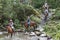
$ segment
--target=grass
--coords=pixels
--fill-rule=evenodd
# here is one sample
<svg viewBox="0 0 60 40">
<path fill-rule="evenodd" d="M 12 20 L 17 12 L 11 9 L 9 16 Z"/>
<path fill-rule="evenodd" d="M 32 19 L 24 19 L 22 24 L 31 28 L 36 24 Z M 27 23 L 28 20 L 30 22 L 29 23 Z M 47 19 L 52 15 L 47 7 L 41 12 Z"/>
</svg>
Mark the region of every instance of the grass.
<svg viewBox="0 0 60 40">
<path fill-rule="evenodd" d="M 60 35 L 60 21 L 58 19 L 57 21 L 53 20 L 52 22 L 52 20 L 50 21 L 46 24 L 44 28 L 46 30 L 44 30 L 48 35 L 52 36 L 53 39 L 58 40 L 59 40 L 60 36 L 59 33 Z"/>
</svg>

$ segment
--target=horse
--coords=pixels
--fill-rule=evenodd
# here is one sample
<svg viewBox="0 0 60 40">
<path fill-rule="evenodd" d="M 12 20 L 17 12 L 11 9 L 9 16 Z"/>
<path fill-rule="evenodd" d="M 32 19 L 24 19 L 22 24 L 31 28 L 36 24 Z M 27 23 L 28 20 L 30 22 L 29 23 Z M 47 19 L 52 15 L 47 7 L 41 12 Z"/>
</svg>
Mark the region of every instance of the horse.
<svg viewBox="0 0 60 40">
<path fill-rule="evenodd" d="M 37 24 L 35 22 L 31 21 L 30 23 L 30 27 L 34 27 L 33 28 L 34 31 L 37 27 Z M 24 25 L 26 29 L 30 28 L 28 26 L 28 22 L 25 22 Z"/>
<path fill-rule="evenodd" d="M 12 28 L 8 25 L 7 24 L 6 28 L 8 32 L 7 37 L 10 33 L 11 34 L 11 38 L 14 32 Z"/>
</svg>

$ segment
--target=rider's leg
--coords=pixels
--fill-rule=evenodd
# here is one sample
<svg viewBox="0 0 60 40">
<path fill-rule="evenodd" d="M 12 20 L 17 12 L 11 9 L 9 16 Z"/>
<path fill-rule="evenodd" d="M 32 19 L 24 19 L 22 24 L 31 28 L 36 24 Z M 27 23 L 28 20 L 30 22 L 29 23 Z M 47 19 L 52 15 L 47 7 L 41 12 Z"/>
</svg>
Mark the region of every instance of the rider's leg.
<svg viewBox="0 0 60 40">
<path fill-rule="evenodd" d="M 15 33 L 14 29 L 15 30 L 14 26 L 12 26 L 12 29 Z"/>
<path fill-rule="evenodd" d="M 47 20 L 47 16 L 46 15 L 44 20 L 46 21 Z"/>
<path fill-rule="evenodd" d="M 28 30 L 30 34 L 31 32 L 31 28 L 29 23 L 28 25 Z"/>
<path fill-rule="evenodd" d="M 28 23 L 28 32 L 30 30 L 29 27 L 30 25 Z"/>
<path fill-rule="evenodd" d="M 12 28 L 14 35 L 15 37 L 15 29 L 13 25 Z"/>
<path fill-rule="evenodd" d="M 46 23 L 48 15 L 48 14 L 49 13 L 45 14 L 44 20 Z"/>
</svg>

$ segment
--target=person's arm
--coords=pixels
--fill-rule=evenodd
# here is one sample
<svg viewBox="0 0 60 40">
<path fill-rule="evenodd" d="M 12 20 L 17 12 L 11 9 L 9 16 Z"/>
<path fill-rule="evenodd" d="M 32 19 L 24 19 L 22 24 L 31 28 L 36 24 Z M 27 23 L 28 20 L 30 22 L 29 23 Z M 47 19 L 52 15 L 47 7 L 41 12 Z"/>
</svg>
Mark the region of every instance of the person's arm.
<svg viewBox="0 0 60 40">
<path fill-rule="evenodd" d="M 12 23 L 12 27 L 14 25 L 13 21 Z"/>
</svg>

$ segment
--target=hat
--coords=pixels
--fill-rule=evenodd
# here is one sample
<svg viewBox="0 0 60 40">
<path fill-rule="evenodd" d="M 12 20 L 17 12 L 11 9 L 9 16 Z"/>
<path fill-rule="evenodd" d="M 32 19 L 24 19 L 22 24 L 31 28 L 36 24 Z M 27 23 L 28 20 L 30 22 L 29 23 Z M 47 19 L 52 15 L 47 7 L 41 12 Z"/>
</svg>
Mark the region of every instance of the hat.
<svg viewBox="0 0 60 40">
<path fill-rule="evenodd" d="M 10 21 L 12 21 L 11 19 Z"/>
</svg>

